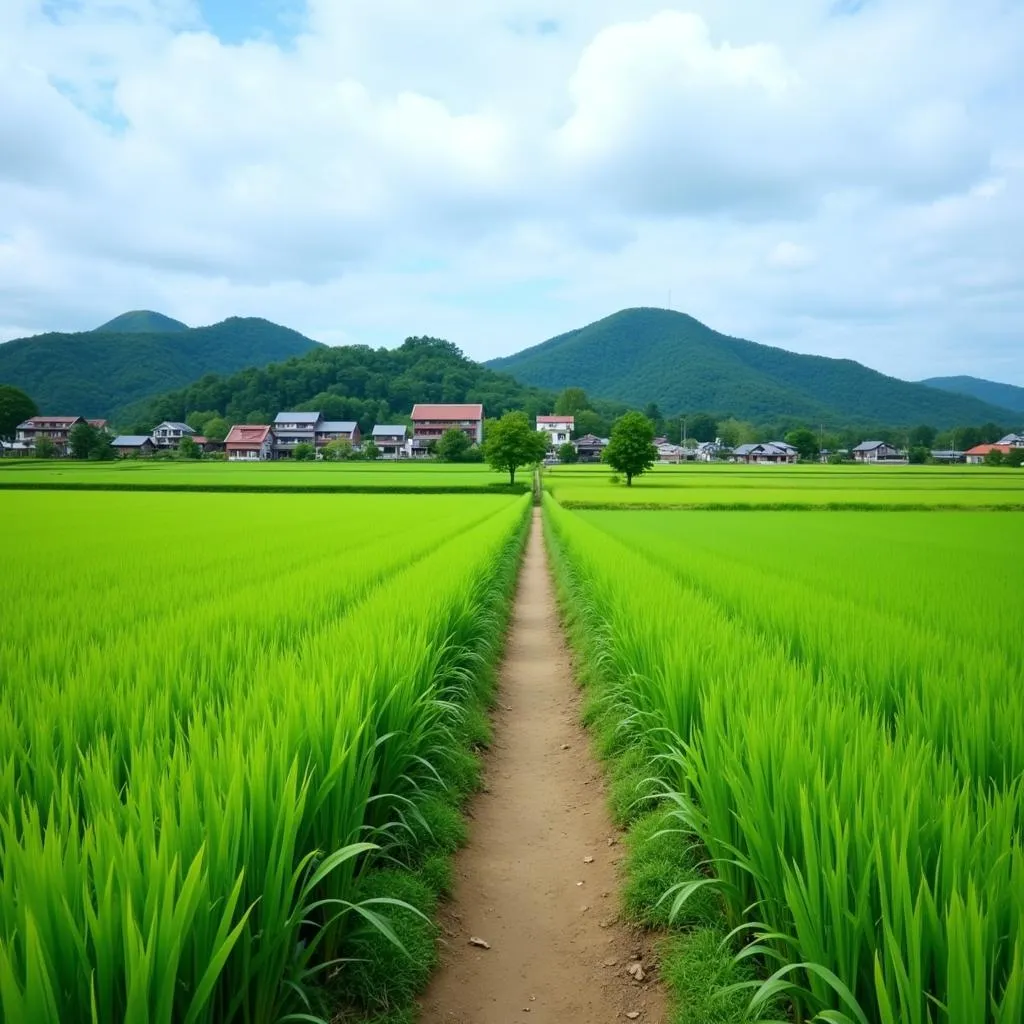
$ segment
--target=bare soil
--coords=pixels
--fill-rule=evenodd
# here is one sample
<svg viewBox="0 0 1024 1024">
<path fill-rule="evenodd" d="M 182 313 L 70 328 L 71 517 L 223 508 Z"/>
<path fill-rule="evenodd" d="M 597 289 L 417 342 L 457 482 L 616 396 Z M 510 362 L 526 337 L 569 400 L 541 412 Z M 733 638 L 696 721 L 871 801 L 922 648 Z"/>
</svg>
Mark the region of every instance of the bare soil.
<svg viewBox="0 0 1024 1024">
<path fill-rule="evenodd" d="M 494 743 L 485 764 L 485 789 L 470 803 L 470 843 L 457 855 L 455 896 L 442 913 L 442 963 L 421 1002 L 423 1024 L 508 1024 L 513 1021 L 592 1024 L 633 1019 L 646 1024 L 662 1024 L 666 1017 L 651 938 L 620 920 L 618 894 L 619 835 L 608 818 L 602 777 L 580 723 L 579 695 L 559 623 L 553 588 L 548 571 L 538 508 L 534 518 L 516 598 L 500 680 Z M 482 939 L 490 948 L 471 944 L 470 939 Z"/>
</svg>

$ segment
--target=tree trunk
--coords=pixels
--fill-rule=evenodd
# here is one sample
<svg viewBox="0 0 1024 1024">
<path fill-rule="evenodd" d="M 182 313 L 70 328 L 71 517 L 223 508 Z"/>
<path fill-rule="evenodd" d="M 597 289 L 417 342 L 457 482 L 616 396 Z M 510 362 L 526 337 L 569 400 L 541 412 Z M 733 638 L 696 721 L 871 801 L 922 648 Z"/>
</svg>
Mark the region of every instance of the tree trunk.
<svg viewBox="0 0 1024 1024">
<path fill-rule="evenodd" d="M 515 477 L 516 467 L 513 465 L 510 469 L 510 486 L 513 486 Z"/>
<path fill-rule="evenodd" d="M 631 486 L 632 478 L 632 474 L 627 472 L 626 474 L 627 480 L 627 486 Z"/>
</svg>

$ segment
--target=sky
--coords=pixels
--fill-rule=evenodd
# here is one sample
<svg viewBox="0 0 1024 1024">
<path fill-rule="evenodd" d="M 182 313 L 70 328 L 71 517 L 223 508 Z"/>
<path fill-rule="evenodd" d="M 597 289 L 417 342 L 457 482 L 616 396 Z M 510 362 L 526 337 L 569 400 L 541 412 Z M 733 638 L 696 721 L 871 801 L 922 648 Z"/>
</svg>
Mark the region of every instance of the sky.
<svg viewBox="0 0 1024 1024">
<path fill-rule="evenodd" d="M 691 0 L 679 5 L 633 0 L 0 0 L 0 340 L 51 330 L 86 330 L 128 309 L 150 308 L 199 326 L 233 315 L 266 317 L 330 344 L 398 345 L 408 335 L 445 336 L 477 360 L 507 354 L 630 306 L 671 306 L 724 332 L 796 351 L 851 358 L 905 379 L 962 372 L 1024 386 L 1024 3 L 1015 0 Z"/>
</svg>

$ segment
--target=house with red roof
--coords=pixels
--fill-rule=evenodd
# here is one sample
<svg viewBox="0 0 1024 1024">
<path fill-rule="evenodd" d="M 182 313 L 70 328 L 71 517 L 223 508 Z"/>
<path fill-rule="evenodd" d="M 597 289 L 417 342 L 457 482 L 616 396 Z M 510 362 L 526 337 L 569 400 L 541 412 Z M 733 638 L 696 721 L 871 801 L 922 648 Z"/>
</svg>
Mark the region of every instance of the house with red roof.
<svg viewBox="0 0 1024 1024">
<path fill-rule="evenodd" d="M 979 464 L 984 463 L 987 455 L 993 451 L 997 451 L 1005 455 L 1010 453 L 1012 449 L 1011 444 L 979 444 L 966 451 L 965 456 L 966 463 L 971 464 Z"/>
<path fill-rule="evenodd" d="M 417 403 L 413 408 L 411 415 L 413 426 L 413 435 L 411 445 L 411 452 L 414 457 L 429 455 L 428 446 L 439 439 L 448 429 L 458 429 L 464 431 L 474 444 L 481 444 L 483 439 L 483 429 L 484 411 L 482 404 L 476 403 L 450 404 L 433 404 Z"/>
<path fill-rule="evenodd" d="M 275 437 L 271 425 L 250 425 L 233 425 L 225 439 L 228 461 L 269 461 L 273 456 Z"/>
<path fill-rule="evenodd" d="M 37 438 L 45 437 L 52 441 L 59 455 L 67 454 L 69 433 L 76 424 L 86 422 L 82 416 L 39 415 L 28 419 L 17 425 L 15 442 L 34 449 Z"/>
<path fill-rule="evenodd" d="M 571 441 L 574 428 L 574 417 L 561 415 L 539 415 L 536 419 L 536 431 L 547 434 L 551 448 L 557 448 L 561 445 Z"/>
</svg>

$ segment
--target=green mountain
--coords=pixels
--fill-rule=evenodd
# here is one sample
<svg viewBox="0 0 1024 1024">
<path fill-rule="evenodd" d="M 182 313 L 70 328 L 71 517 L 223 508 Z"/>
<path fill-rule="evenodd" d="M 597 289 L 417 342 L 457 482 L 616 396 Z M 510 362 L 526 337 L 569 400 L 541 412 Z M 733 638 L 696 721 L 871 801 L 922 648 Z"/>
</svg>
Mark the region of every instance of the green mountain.
<svg viewBox="0 0 1024 1024">
<path fill-rule="evenodd" d="M 153 311 L 139 310 L 124 313 L 95 329 L 95 332 L 138 333 L 160 333 L 189 330 L 189 326 L 182 322 Z"/>
<path fill-rule="evenodd" d="M 933 377 L 919 382 L 927 386 L 970 397 L 1020 413 L 1024 413 L 1024 387 L 995 382 L 970 376 Z"/>
<path fill-rule="evenodd" d="M 578 385 L 595 397 L 623 401 L 639 408 L 654 401 L 666 415 L 702 410 L 763 423 L 785 419 L 853 425 L 885 424 L 900 426 L 927 423 L 937 427 L 993 421 L 1010 423 L 1018 418 L 1012 412 L 979 400 L 886 376 L 851 360 L 798 354 L 724 335 L 685 314 L 657 308 L 628 309 L 486 365 L 512 374 L 527 383 L 555 390 Z"/>
<path fill-rule="evenodd" d="M 262 319 L 233 317 L 212 326 L 193 328 L 182 327 L 160 332 L 125 333 L 119 328 L 77 333 L 49 333 L 0 344 L 0 382 L 14 385 L 29 394 L 43 413 L 79 415 L 117 419 L 126 407 L 147 397 L 185 385 L 209 373 L 222 373 L 281 360 L 324 347 L 297 332 Z"/>
<path fill-rule="evenodd" d="M 132 429 L 144 430 L 165 419 L 185 420 L 192 412 L 214 412 L 231 422 L 269 423 L 280 410 L 318 410 L 331 420 L 358 420 L 364 433 L 378 423 L 400 422 L 417 402 L 482 402 L 489 418 L 513 409 L 525 409 L 530 415 L 550 410 L 554 396 L 538 389 L 525 387 L 508 375 L 498 373 L 466 358 L 454 344 L 439 339 L 423 337 L 408 339 L 396 349 L 375 349 L 365 346 L 319 347 L 304 355 L 261 368 L 250 368 L 228 375 L 209 375 L 182 389 L 137 405 L 130 410 Z"/>
</svg>

